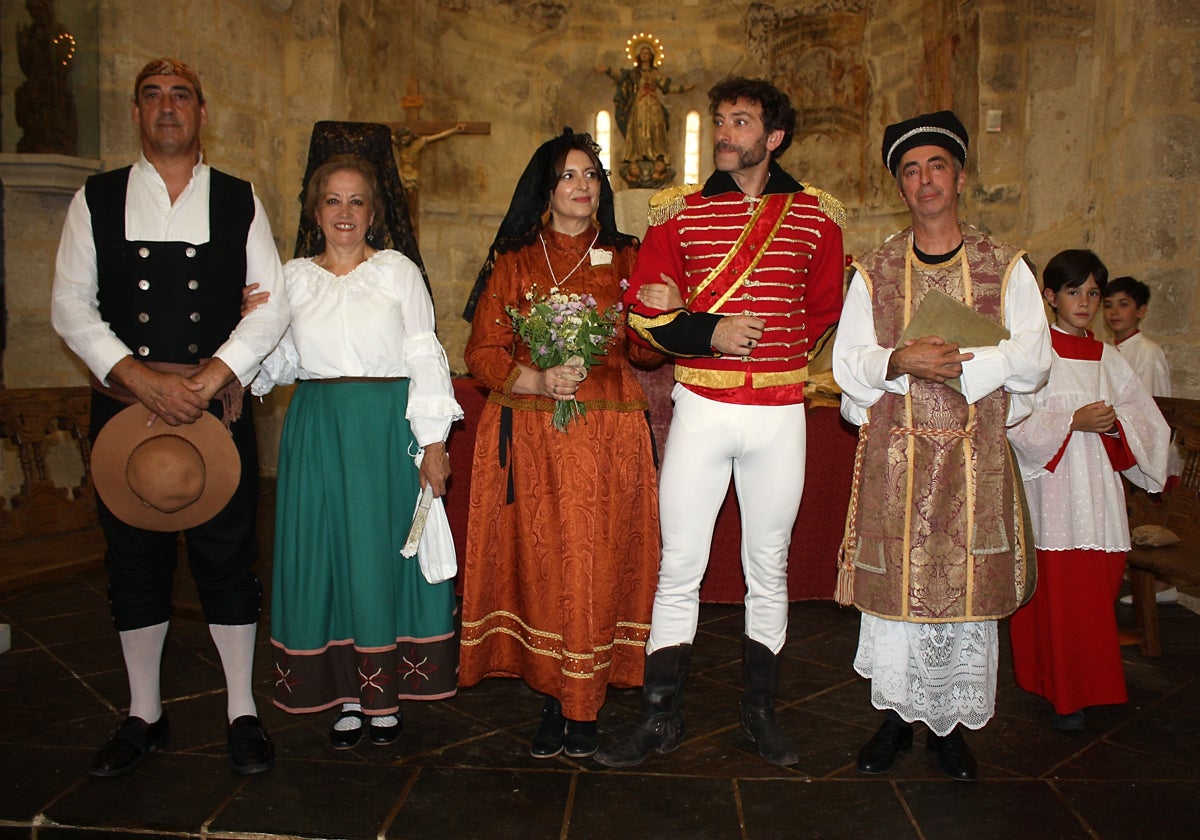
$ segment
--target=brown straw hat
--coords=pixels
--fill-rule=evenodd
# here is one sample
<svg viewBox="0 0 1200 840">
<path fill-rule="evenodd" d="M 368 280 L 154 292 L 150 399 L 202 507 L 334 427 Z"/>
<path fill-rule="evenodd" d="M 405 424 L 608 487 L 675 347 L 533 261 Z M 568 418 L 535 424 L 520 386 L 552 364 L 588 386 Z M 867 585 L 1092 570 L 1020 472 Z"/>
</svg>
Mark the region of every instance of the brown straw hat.
<svg viewBox="0 0 1200 840">
<path fill-rule="evenodd" d="M 180 531 L 205 523 L 221 511 L 231 498 L 240 480 L 240 459 L 230 433 L 216 417 L 206 412 L 194 423 L 171 426 L 160 420 L 148 426 L 149 410 L 136 403 L 114 416 L 100 431 L 91 454 L 91 469 L 96 492 L 113 514 L 127 524 L 153 531 Z"/>
</svg>

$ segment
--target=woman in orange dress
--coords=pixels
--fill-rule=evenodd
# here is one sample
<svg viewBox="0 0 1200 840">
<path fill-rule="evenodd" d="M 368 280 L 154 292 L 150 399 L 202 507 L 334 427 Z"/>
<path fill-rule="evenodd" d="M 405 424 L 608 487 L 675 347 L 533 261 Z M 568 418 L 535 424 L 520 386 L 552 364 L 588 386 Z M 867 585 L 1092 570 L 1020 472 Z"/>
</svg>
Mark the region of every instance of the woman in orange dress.
<svg viewBox="0 0 1200 840">
<path fill-rule="evenodd" d="M 518 677 L 545 696 L 541 722 L 529 749 L 535 758 L 590 756 L 596 749 L 596 719 L 609 685 L 640 686 L 659 558 L 656 462 L 645 397 L 628 362 L 632 354 L 641 363 L 661 362 L 661 356 L 627 345 L 623 313 L 605 355 L 590 370 L 568 364 L 542 369 L 532 363 L 530 348 L 516 335 L 506 306 L 527 312 L 531 301 L 556 291 L 593 296 L 600 313 L 617 303 L 633 265 L 637 240 L 616 230 L 611 190 L 591 137 L 568 130 L 540 147 L 525 170 L 466 309 L 473 326 L 465 355 L 470 372 L 491 391 L 479 423 L 474 461 L 465 563 L 460 685 L 469 686 L 491 676 Z M 556 402 L 575 399 L 587 412 L 560 432 L 551 422 Z"/>
</svg>

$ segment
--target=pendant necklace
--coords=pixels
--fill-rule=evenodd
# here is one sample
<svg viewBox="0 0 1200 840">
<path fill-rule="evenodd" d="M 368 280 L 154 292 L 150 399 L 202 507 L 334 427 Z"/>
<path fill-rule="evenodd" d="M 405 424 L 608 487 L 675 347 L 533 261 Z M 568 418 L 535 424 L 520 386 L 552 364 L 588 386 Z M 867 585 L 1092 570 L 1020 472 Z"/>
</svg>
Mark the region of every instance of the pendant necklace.
<svg viewBox="0 0 1200 840">
<path fill-rule="evenodd" d="M 539 232 L 539 239 L 541 243 L 547 266 L 551 276 L 554 286 L 559 287 L 571 277 L 588 257 L 597 240 L 600 232 L 597 230 L 592 242 L 574 267 L 559 281 L 553 270 L 544 238 Z"/>
</svg>

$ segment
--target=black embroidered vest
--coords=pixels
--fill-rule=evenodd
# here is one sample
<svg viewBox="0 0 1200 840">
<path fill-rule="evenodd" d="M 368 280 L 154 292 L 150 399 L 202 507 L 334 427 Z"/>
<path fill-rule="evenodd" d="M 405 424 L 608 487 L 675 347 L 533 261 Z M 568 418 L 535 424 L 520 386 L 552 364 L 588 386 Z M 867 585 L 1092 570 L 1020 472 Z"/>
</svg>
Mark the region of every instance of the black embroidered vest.
<svg viewBox="0 0 1200 840">
<path fill-rule="evenodd" d="M 97 257 L 99 309 L 102 317 L 139 360 L 192 364 L 211 356 L 229 336 L 240 319 L 241 294 L 246 281 L 246 239 L 255 211 L 250 183 L 210 169 L 209 223 L 210 235 L 208 243 L 128 241 L 125 232 L 125 203 L 130 167 L 89 177 L 84 191 L 90 212 Z"/>
</svg>

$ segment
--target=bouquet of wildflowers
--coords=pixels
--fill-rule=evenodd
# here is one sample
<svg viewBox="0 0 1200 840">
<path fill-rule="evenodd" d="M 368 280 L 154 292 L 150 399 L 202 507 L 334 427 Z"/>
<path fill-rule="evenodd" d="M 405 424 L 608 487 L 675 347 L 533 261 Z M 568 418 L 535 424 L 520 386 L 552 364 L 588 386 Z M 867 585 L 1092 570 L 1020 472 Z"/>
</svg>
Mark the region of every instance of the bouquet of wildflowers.
<svg viewBox="0 0 1200 840">
<path fill-rule="evenodd" d="M 608 345 L 615 332 L 621 304 L 616 304 L 601 312 L 591 294 L 563 293 L 556 287 L 551 287 L 547 295 L 540 297 L 535 285 L 524 297 L 530 302 L 528 313 L 511 306 L 506 308 L 515 332 L 529 346 L 533 363 L 542 369 L 563 365 L 573 365 L 587 369 L 599 363 L 601 357 L 607 353 Z M 587 413 L 584 408 L 573 398 L 567 401 L 557 401 L 552 420 L 554 427 L 565 433 L 571 422 Z"/>
</svg>

